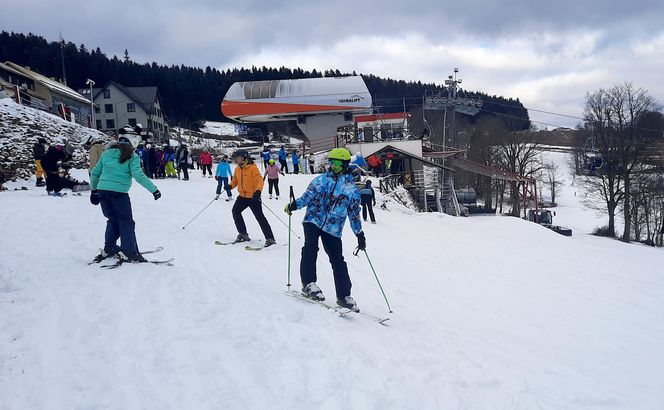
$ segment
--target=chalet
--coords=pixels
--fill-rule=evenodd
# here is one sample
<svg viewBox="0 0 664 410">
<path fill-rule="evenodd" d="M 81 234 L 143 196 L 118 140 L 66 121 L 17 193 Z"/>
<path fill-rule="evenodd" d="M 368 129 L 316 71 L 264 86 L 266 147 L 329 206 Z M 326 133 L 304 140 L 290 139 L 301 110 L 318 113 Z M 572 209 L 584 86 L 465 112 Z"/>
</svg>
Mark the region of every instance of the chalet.
<svg viewBox="0 0 664 410">
<path fill-rule="evenodd" d="M 169 129 L 164 116 L 160 97 L 157 87 L 127 87 L 112 81 L 101 88 L 93 88 L 92 90 L 95 107 L 95 128 L 105 132 L 114 132 L 127 125 L 141 124 L 144 130 L 156 141 L 168 141 Z M 91 89 L 80 89 L 82 94 L 89 98 Z"/>
<path fill-rule="evenodd" d="M 8 95 L 13 96 L 17 102 L 58 115 L 68 120 L 85 126 L 89 126 L 91 105 L 89 100 L 64 84 L 33 71 L 28 67 L 24 67 L 12 62 L 0 63 L 0 86 Z"/>
</svg>

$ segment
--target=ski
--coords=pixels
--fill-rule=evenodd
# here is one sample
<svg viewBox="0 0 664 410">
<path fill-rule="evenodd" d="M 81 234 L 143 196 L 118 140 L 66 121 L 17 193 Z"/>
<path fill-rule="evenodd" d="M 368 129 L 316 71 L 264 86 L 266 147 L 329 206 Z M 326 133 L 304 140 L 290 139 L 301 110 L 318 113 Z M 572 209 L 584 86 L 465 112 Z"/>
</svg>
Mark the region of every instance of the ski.
<svg viewBox="0 0 664 410">
<path fill-rule="evenodd" d="M 233 245 L 239 243 L 250 242 L 252 241 L 238 241 L 224 242 L 217 240 L 215 241 L 215 245 L 224 246 L 229 245 Z"/>
<path fill-rule="evenodd" d="M 261 246 L 257 247 L 251 246 L 249 245 L 245 246 L 245 250 L 250 251 L 259 251 L 263 250 L 267 248 L 275 248 L 279 246 L 286 246 L 289 244 L 283 244 L 279 245 L 276 244 L 265 247 L 267 246 Z"/>
<path fill-rule="evenodd" d="M 293 297 L 302 301 L 307 302 L 312 304 L 316 304 L 329 310 L 336 312 L 339 316 L 343 317 L 347 317 L 348 313 L 349 314 L 353 312 L 349 309 L 338 306 L 332 305 L 318 300 L 312 299 L 303 295 L 302 293 L 293 291 L 285 291 L 286 295 Z"/>
<path fill-rule="evenodd" d="M 357 315 L 362 316 L 383 326 L 387 326 L 386 322 L 391 319 L 372 315 L 361 311 L 356 311 L 346 308 L 339 306 L 326 303 L 324 301 L 320 301 L 309 298 L 300 293 L 301 292 L 287 291 L 285 293 L 290 296 L 294 297 L 300 300 L 314 304 L 317 304 L 329 310 L 332 310 L 339 314 L 342 317 L 347 318 L 353 314 Z"/>
<path fill-rule="evenodd" d="M 171 258 L 166 260 L 149 260 L 145 262 L 140 262 L 135 264 L 145 263 L 150 263 L 154 265 L 174 266 L 173 262 L 175 258 Z M 133 262 L 128 262 L 123 260 L 119 260 L 113 264 L 101 265 L 100 264 L 100 268 L 109 269 L 107 270 L 118 268 L 126 263 L 130 264 L 134 264 Z"/>
<path fill-rule="evenodd" d="M 162 248 L 164 247 L 160 246 L 153 249 L 142 251 L 141 254 L 150 254 L 160 252 L 164 249 Z M 90 265 L 101 263 L 103 261 L 97 261 L 99 262 L 93 261 L 87 263 Z"/>
</svg>

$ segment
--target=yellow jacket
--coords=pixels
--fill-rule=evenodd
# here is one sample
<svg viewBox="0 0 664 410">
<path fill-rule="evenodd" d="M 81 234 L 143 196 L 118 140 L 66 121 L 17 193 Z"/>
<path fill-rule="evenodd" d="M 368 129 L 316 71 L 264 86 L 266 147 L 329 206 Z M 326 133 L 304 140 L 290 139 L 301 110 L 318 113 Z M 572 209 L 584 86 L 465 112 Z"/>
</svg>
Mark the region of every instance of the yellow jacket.
<svg viewBox="0 0 664 410">
<path fill-rule="evenodd" d="M 238 193 L 240 197 L 251 198 L 256 191 L 262 191 L 263 187 L 263 181 L 261 173 L 255 163 L 251 162 L 243 166 L 236 167 L 231 182 L 231 189 L 238 188 Z"/>
</svg>

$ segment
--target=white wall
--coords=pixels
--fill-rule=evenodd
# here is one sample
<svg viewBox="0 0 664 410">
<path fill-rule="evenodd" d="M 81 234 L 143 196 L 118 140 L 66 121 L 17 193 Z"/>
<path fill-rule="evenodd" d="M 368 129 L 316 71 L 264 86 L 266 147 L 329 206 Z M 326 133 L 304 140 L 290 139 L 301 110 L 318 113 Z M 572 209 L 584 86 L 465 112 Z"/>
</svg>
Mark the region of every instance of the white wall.
<svg viewBox="0 0 664 410">
<path fill-rule="evenodd" d="M 347 144 L 346 147 L 353 155 L 359 152 L 366 158 L 385 147 L 389 145 L 407 152 L 422 158 L 423 153 L 421 140 L 413 140 L 411 141 L 384 141 L 365 143 L 351 144 Z"/>
</svg>

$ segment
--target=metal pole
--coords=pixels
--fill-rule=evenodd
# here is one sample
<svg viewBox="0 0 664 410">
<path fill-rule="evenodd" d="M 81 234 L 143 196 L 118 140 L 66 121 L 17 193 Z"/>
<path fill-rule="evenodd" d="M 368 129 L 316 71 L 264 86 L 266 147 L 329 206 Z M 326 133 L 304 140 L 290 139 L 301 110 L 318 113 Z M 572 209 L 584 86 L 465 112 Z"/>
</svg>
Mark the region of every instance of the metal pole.
<svg viewBox="0 0 664 410">
<path fill-rule="evenodd" d="M 288 225 L 289 230 L 288 243 L 288 271 L 287 286 L 287 290 L 290 290 L 291 284 L 291 236 L 292 230 L 291 228 L 292 212 L 289 212 Z M 292 204 L 294 200 L 294 194 L 293 187 L 291 184 L 289 198 Z"/>
<path fill-rule="evenodd" d="M 393 313 L 388 300 L 381 284 L 375 270 L 367 252 L 364 250 L 365 255 L 371 268 L 375 278 L 378 284 L 385 301 L 388 308 L 389 313 Z"/>
<path fill-rule="evenodd" d="M 206 205 L 203 209 L 192 218 L 187 224 L 182 227 L 183 230 L 190 224 L 200 215 L 216 200 L 218 199 L 216 197 L 212 199 L 210 203 Z"/>
</svg>

